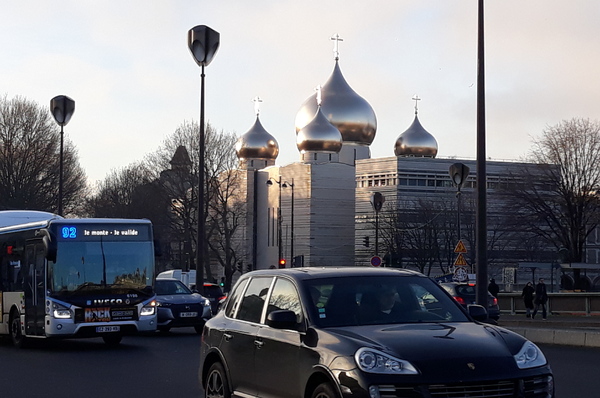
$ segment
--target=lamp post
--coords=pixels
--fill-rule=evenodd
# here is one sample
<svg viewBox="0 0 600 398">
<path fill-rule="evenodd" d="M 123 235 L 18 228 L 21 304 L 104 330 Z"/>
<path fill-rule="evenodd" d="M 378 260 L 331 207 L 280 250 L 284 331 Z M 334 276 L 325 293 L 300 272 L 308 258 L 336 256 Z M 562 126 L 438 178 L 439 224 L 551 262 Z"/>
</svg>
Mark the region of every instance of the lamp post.
<svg viewBox="0 0 600 398">
<path fill-rule="evenodd" d="M 283 188 L 287 188 L 289 186 L 291 189 L 291 230 L 290 251 L 290 257 L 292 262 L 292 266 L 296 265 L 294 262 L 294 206 L 294 190 L 295 186 L 294 183 L 294 179 L 292 178 L 292 182 L 291 183 L 287 182 L 287 181 L 282 184 Z"/>
<path fill-rule="evenodd" d="M 281 200 L 282 194 L 282 179 L 280 175 L 278 179 L 269 178 L 266 183 L 268 186 L 272 186 L 274 182 L 277 183 L 279 187 L 278 208 L 277 214 L 278 228 L 278 262 L 279 266 L 286 264 L 284 263 L 282 264 L 283 257 L 282 248 L 282 213 L 281 209 L 282 199 Z"/>
<path fill-rule="evenodd" d="M 461 163 L 453 163 L 449 168 L 449 174 L 454 184 L 456 185 L 457 189 L 456 198 L 457 196 L 457 225 L 458 241 L 462 240 L 461 239 L 461 219 L 460 215 L 461 211 L 461 188 L 464 184 L 468 176 L 470 171 L 469 167 Z"/>
<path fill-rule="evenodd" d="M 204 250 L 206 241 L 205 230 L 204 176 L 205 150 L 204 99 L 204 79 L 205 77 L 204 68 L 210 64 L 219 47 L 220 41 L 220 34 L 205 25 L 198 25 L 188 31 L 188 47 L 195 61 L 201 68 L 200 118 L 199 135 L 199 156 L 198 179 L 198 221 L 197 234 L 196 263 L 196 286 L 200 293 L 203 293 L 204 279 Z"/>
<path fill-rule="evenodd" d="M 486 185 L 486 135 L 485 112 L 485 67 L 484 63 L 485 59 L 484 54 L 484 0 L 478 0 L 478 23 L 477 86 L 477 168 L 476 175 L 477 187 L 476 242 L 476 264 L 477 268 L 476 285 L 476 303 L 485 307 L 487 304 L 487 288 L 488 280 L 487 257 L 487 223 L 486 214 L 487 210 Z"/>
<path fill-rule="evenodd" d="M 374 192 L 371 197 L 371 203 L 376 215 L 375 238 L 375 256 L 379 256 L 378 250 L 379 232 L 379 225 L 378 214 L 382 207 L 385 200 L 384 196 L 379 192 Z"/>
<path fill-rule="evenodd" d="M 63 208 L 62 204 L 63 196 L 63 158 L 64 136 L 64 131 L 63 127 L 70 121 L 75 109 L 75 101 L 67 96 L 60 95 L 51 99 L 50 104 L 51 112 L 55 120 L 61 126 L 60 137 L 60 149 L 59 172 L 59 182 L 58 205 L 58 215 L 63 215 Z"/>
</svg>

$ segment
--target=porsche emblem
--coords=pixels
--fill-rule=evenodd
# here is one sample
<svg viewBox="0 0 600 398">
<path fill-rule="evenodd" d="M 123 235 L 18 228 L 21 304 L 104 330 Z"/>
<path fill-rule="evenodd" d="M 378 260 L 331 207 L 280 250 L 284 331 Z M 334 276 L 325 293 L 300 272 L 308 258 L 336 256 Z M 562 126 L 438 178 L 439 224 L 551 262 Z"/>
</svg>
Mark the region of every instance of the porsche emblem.
<svg viewBox="0 0 600 398">
<path fill-rule="evenodd" d="M 475 370 L 475 364 L 471 363 L 467 363 L 467 367 L 471 370 Z"/>
</svg>

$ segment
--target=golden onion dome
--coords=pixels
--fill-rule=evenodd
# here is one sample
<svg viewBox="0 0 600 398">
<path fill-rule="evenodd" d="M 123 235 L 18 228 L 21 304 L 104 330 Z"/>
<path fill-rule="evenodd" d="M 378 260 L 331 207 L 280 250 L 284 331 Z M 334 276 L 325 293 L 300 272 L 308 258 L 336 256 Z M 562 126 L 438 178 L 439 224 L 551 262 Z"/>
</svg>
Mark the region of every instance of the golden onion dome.
<svg viewBox="0 0 600 398">
<path fill-rule="evenodd" d="M 274 160 L 277 158 L 279 151 L 279 147 L 275 138 L 264 129 L 257 115 L 254 125 L 244 134 L 237 140 L 235 147 L 238 159 L 261 159 Z"/>
<path fill-rule="evenodd" d="M 321 107 L 317 107 L 315 115 L 309 123 L 297 132 L 296 142 L 299 151 L 304 152 L 323 152 L 336 153 L 340 151 L 342 147 L 342 136 L 339 130 L 333 125 L 329 121 L 321 111 Z"/>
<path fill-rule="evenodd" d="M 355 143 L 369 146 L 375 138 L 377 124 L 376 116 L 373 109 L 367 101 L 356 93 L 349 85 L 342 74 L 337 59 L 331 75 L 321 90 L 321 110 L 331 124 L 338 128 L 342 136 L 344 142 Z M 298 132 L 308 124 L 314 116 L 317 108 L 316 92 L 304 102 L 297 114 L 295 121 L 296 131 Z"/>
<path fill-rule="evenodd" d="M 433 135 L 426 131 L 421 124 L 415 111 L 415 119 L 409 128 L 399 136 L 396 141 L 394 151 L 396 156 L 430 157 L 433 158 L 437 155 L 438 149 L 438 145 L 436 140 Z"/>
</svg>

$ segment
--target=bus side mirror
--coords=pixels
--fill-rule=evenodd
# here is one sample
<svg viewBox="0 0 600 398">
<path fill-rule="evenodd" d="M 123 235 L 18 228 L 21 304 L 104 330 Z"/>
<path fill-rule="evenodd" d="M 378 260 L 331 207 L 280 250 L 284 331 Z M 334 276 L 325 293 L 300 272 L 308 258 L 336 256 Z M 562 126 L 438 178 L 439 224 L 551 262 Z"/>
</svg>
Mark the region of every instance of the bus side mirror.
<svg viewBox="0 0 600 398">
<path fill-rule="evenodd" d="M 44 248 L 45 252 L 45 256 L 48 261 L 56 262 L 57 251 L 57 247 L 56 240 L 52 233 L 46 229 L 42 229 L 38 231 L 38 235 L 42 237 L 42 241 Z"/>
</svg>

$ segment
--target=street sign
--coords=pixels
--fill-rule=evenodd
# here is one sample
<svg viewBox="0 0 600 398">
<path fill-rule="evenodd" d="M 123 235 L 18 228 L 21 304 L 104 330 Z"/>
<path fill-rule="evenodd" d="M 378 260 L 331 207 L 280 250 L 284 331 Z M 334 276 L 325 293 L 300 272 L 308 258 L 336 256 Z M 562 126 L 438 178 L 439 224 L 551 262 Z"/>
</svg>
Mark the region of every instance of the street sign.
<svg viewBox="0 0 600 398">
<path fill-rule="evenodd" d="M 375 267 L 379 267 L 380 266 L 382 262 L 382 258 L 378 256 L 373 256 L 370 260 L 370 264 Z"/>
<path fill-rule="evenodd" d="M 455 249 L 454 252 L 457 253 L 467 253 L 466 247 L 465 246 L 462 241 L 463 240 L 459 240 L 458 244 L 457 244 Z"/>
<path fill-rule="evenodd" d="M 454 271 L 454 275 L 453 279 L 456 281 L 460 282 L 464 282 L 469 280 L 468 273 L 466 267 L 461 266 L 457 267 L 456 267 Z"/>
<path fill-rule="evenodd" d="M 460 253 L 456 259 L 454 263 L 455 266 L 466 266 L 468 265 L 466 260 L 462 253 Z"/>
</svg>

